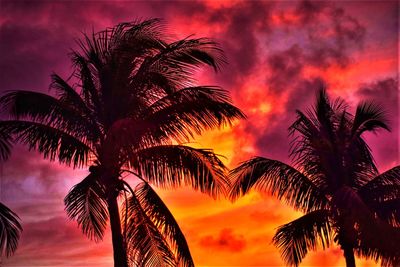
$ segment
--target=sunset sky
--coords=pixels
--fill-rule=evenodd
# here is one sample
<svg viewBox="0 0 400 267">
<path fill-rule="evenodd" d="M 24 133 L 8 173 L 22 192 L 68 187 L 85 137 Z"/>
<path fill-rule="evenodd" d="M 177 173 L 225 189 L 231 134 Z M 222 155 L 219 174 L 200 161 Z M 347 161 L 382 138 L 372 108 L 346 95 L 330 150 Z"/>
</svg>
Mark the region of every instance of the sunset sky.
<svg viewBox="0 0 400 267">
<path fill-rule="evenodd" d="M 224 161 L 231 169 L 242 161 L 258 155 L 291 163 L 288 157 L 289 139 L 287 129 L 294 119 L 296 109 L 304 110 L 313 103 L 316 90 L 325 84 L 331 97 L 342 96 L 353 108 L 358 101 L 373 99 L 385 107 L 391 121 L 392 133 L 380 132 L 366 136 L 381 172 L 400 164 L 398 87 L 399 61 L 399 1 L 340 1 L 336 2 L 266 1 L 131 1 L 20 1 L 0 0 L 0 92 L 19 89 L 47 92 L 52 71 L 67 79 L 73 70 L 67 54 L 78 47 L 74 41 L 86 32 L 98 31 L 122 22 L 156 17 L 164 19 L 168 30 L 175 38 L 183 38 L 193 34 L 197 37 L 210 37 L 217 41 L 225 52 L 229 63 L 218 73 L 207 70 L 198 73 L 199 84 L 220 86 L 230 91 L 235 104 L 247 114 L 247 120 L 237 121 L 233 127 L 211 131 L 193 140 L 193 146 L 212 149 L 225 157 Z M 69 221 L 64 210 L 63 200 L 69 189 L 89 173 L 86 169 L 74 169 L 44 160 L 38 155 L 21 146 L 16 146 L 10 160 L 0 166 L 0 200 L 19 215 L 24 229 L 18 250 L 13 257 L 1 260 L 0 266 L 112 266 L 111 236 L 108 230 L 103 242 L 97 243 L 88 240 L 73 221 Z M 224 200 L 215 200 L 186 187 L 175 191 L 157 190 L 176 218 L 188 241 L 196 266 L 283 266 L 279 252 L 270 242 L 277 227 L 301 215 L 265 193 L 254 192 L 234 203 Z M 324 252 L 310 252 L 301 266 L 344 266 L 341 249 L 333 247 Z M 375 266 L 374 261 L 358 261 L 359 266 Z"/>
</svg>

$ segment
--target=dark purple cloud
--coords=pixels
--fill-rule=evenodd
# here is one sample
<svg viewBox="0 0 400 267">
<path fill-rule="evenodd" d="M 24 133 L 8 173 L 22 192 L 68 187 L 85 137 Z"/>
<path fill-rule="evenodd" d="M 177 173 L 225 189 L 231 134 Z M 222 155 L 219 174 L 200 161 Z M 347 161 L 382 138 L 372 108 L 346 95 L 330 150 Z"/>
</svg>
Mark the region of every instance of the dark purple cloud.
<svg viewBox="0 0 400 267">
<path fill-rule="evenodd" d="M 312 68 L 323 71 L 330 67 L 346 68 L 352 60 L 352 52 L 363 47 L 365 31 L 365 27 L 359 23 L 357 19 L 351 15 L 347 14 L 345 10 L 330 3 L 302 1 L 292 11 L 292 16 L 296 19 L 292 21 L 284 20 L 284 14 L 280 16 L 281 20 L 279 25 L 283 28 L 278 27 L 273 30 L 278 33 L 280 37 L 289 36 L 288 40 L 284 45 L 285 49 L 278 48 L 269 52 L 265 60 L 265 86 L 269 92 L 281 100 L 277 103 L 281 109 L 277 107 L 267 114 L 263 118 L 256 114 L 253 116 L 268 121 L 263 129 L 254 126 L 255 119 L 250 118 L 245 129 L 255 137 L 255 143 L 259 154 L 281 160 L 288 161 L 289 141 L 287 129 L 295 119 L 295 109 L 304 110 L 313 103 L 316 91 L 323 86 L 329 90 L 330 86 L 327 80 L 322 76 L 308 74 L 306 71 Z M 298 38 L 293 39 L 289 37 L 294 35 Z"/>
<path fill-rule="evenodd" d="M 305 111 L 310 108 L 314 101 L 316 93 L 320 88 L 325 87 L 326 89 L 326 85 L 323 79 L 318 77 L 308 79 L 301 79 L 292 82 L 290 86 L 287 87 L 289 92 L 287 99 L 283 105 L 285 112 L 277 113 L 272 113 L 268 115 L 267 119 L 270 123 L 265 127 L 264 131 L 258 133 L 255 140 L 259 153 L 264 156 L 286 162 L 290 162 L 289 157 L 290 142 L 292 137 L 288 137 L 288 129 L 295 120 L 296 116 L 295 110 Z"/>
</svg>

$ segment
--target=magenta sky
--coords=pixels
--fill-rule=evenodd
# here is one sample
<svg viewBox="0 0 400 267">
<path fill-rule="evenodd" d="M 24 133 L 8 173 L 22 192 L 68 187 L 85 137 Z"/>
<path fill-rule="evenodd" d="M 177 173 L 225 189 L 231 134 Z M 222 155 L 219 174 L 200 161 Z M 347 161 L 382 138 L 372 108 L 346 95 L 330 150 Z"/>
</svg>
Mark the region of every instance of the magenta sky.
<svg viewBox="0 0 400 267">
<path fill-rule="evenodd" d="M 212 37 L 220 43 L 230 62 L 216 75 L 207 71 L 199 73 L 200 84 L 218 85 L 230 90 L 235 103 L 248 115 L 248 120 L 238 122 L 233 128 L 207 134 L 197 140 L 201 146 L 213 148 L 227 157 L 226 162 L 230 167 L 256 154 L 289 162 L 287 128 L 293 120 L 295 109 L 306 109 L 313 101 L 315 90 L 325 84 L 331 97 L 342 96 L 353 106 L 359 101 L 372 99 L 382 104 L 387 110 L 392 123 L 392 132 L 368 137 L 381 172 L 399 164 L 399 121 L 398 60 L 399 5 L 397 1 L 340 1 L 336 2 L 270 1 L 163 1 L 136 2 L 112 1 L 16 1 L 0 0 L 0 92 L 17 89 L 47 91 L 52 71 L 68 78 L 71 70 L 68 53 L 77 47 L 73 39 L 82 37 L 81 33 L 101 30 L 120 22 L 157 17 L 164 19 L 170 32 L 178 39 L 191 35 Z M 19 250 L 13 258 L 3 260 L 4 266 L 111 266 L 109 235 L 100 245 L 86 239 L 77 228 L 76 222 L 69 222 L 63 209 L 63 199 L 69 189 L 85 175 L 86 170 L 76 170 L 50 163 L 18 146 L 14 150 L 12 158 L 1 166 L 1 201 L 16 211 L 22 219 L 24 230 Z M 225 201 L 213 201 L 188 189 L 175 192 L 160 192 L 175 214 L 187 237 L 197 266 L 280 266 L 282 262 L 277 251 L 270 244 L 273 229 L 297 215 L 282 204 L 257 193 L 234 205 Z M 340 250 L 334 249 L 330 252 L 307 256 L 306 264 L 317 266 L 322 264 L 341 265 Z"/>
</svg>

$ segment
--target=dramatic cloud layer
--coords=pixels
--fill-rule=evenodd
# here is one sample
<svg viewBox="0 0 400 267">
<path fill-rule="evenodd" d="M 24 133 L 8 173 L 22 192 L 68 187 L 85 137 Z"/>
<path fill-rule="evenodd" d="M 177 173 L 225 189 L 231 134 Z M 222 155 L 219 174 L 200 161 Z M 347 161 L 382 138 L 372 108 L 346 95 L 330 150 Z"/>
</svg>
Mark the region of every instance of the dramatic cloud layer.
<svg viewBox="0 0 400 267">
<path fill-rule="evenodd" d="M 74 40 L 81 37 L 83 32 L 91 33 L 114 25 L 119 22 L 152 17 L 163 18 L 173 38 L 183 38 L 191 35 L 211 37 L 218 41 L 225 52 L 229 63 L 217 75 L 209 69 L 198 74 L 200 84 L 218 85 L 230 90 L 235 104 L 244 110 L 249 119 L 235 123 L 233 128 L 210 132 L 196 139 L 196 146 L 212 148 L 218 153 L 226 156 L 225 162 L 231 167 L 252 156 L 259 155 L 289 162 L 288 154 L 289 142 L 287 129 L 294 120 L 296 109 L 305 110 L 314 102 L 315 91 L 324 85 L 331 97 L 342 97 L 354 108 L 358 101 L 374 100 L 388 110 L 393 132 L 367 136 L 381 172 L 400 163 L 399 152 L 398 29 L 398 1 L 373 2 L 339 1 L 335 2 L 285 1 L 184 1 L 174 2 L 150 1 L 130 2 L 84 1 L 20 1 L 2 0 L 0 6 L 0 91 L 20 89 L 47 92 L 51 73 L 55 72 L 66 78 L 72 73 L 68 53 L 77 46 Z M 14 257 L 2 260 L 5 266 L 111 266 L 112 258 L 110 234 L 106 235 L 104 241 L 98 244 L 86 239 L 75 223 L 68 220 L 63 209 L 63 198 L 71 187 L 87 174 L 87 170 L 73 170 L 44 160 L 38 155 L 18 146 L 10 160 L 1 166 L 1 200 L 15 210 L 23 221 L 24 230 L 19 249 Z M 270 243 L 276 227 L 300 215 L 271 197 L 254 192 L 233 204 L 225 200 L 215 201 L 188 188 L 184 188 L 173 192 L 159 190 L 162 197 L 173 212 L 186 235 L 197 266 L 283 266 L 278 251 Z M 340 266 L 344 264 L 339 247 L 325 252 L 310 253 L 303 262 L 307 266 Z M 373 266 L 373 262 L 360 261 L 358 266 Z"/>
</svg>

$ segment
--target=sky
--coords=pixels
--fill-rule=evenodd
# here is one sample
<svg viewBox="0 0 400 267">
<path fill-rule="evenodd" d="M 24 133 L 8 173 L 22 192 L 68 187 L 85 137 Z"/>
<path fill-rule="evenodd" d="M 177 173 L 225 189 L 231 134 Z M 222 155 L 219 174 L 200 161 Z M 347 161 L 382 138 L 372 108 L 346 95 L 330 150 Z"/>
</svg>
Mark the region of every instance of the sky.
<svg viewBox="0 0 400 267">
<path fill-rule="evenodd" d="M 0 92 L 19 89 L 48 92 L 51 73 L 56 72 L 67 79 L 73 70 L 67 53 L 77 48 L 75 40 L 82 37 L 82 33 L 102 30 L 121 22 L 158 17 L 164 20 L 171 35 L 177 39 L 189 36 L 214 38 L 225 52 L 228 62 L 218 74 L 206 69 L 198 73 L 199 84 L 220 86 L 230 91 L 234 103 L 246 113 L 247 120 L 237 121 L 233 127 L 210 131 L 194 139 L 194 146 L 213 149 L 217 153 L 225 156 L 224 161 L 230 168 L 253 156 L 262 156 L 290 163 L 288 156 L 289 140 L 287 129 L 295 117 L 295 109 L 305 110 L 313 103 L 316 90 L 325 85 L 331 98 L 342 97 L 353 107 L 360 101 L 373 100 L 385 106 L 393 130 L 366 136 L 381 172 L 400 164 L 398 67 L 399 63 L 399 1 L 340 1 L 336 2 L 274 1 L 132 1 L 18 1 L 0 0 Z M 0 200 L 19 214 L 24 229 L 18 250 L 13 257 L 0 259 L 2 266 L 112 266 L 112 250 L 109 229 L 102 243 L 96 243 L 87 239 L 79 230 L 75 221 L 69 221 L 64 210 L 63 199 L 71 187 L 88 174 L 86 169 L 74 169 L 44 160 L 37 154 L 17 145 L 10 160 L 0 165 Z M 277 227 L 298 217 L 300 213 L 262 192 L 253 192 L 234 203 L 224 200 L 215 200 L 189 188 L 174 190 L 157 190 L 176 218 L 188 241 L 196 266 L 284 266 L 278 250 L 270 243 Z M 345 264 L 341 250 L 334 246 L 325 251 L 309 252 L 301 266 L 341 266 Z M 376 266 L 373 261 L 357 260 L 358 266 Z"/>
</svg>

